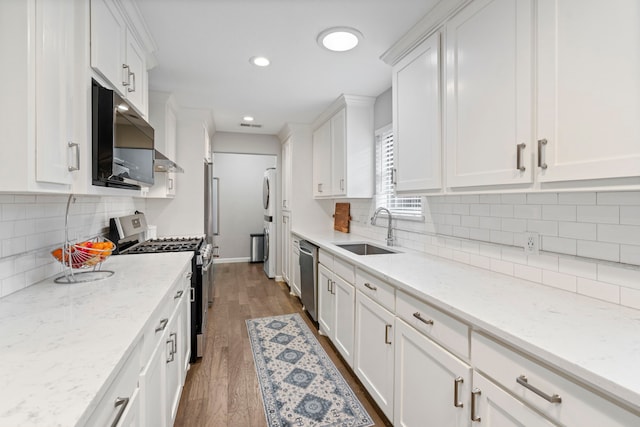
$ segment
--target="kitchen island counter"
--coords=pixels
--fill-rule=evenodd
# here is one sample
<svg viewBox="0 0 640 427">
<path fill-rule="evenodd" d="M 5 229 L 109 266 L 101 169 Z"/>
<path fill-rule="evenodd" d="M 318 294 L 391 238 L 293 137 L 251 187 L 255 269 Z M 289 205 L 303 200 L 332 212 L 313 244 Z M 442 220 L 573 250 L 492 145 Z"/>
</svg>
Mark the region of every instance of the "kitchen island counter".
<svg viewBox="0 0 640 427">
<path fill-rule="evenodd" d="M 497 273 L 401 247 L 394 247 L 399 253 L 384 255 L 356 255 L 334 244 L 347 242 L 375 242 L 366 237 L 338 232 L 328 229 L 293 229 L 292 233 L 317 245 L 321 248 L 352 263 L 357 267 L 383 279 L 398 289 L 435 306 L 462 320 L 476 330 L 498 338 L 572 378 L 633 409 L 636 413 L 640 412 L 640 370 L 637 365 L 640 358 L 640 311 Z"/>
<path fill-rule="evenodd" d="M 115 376 L 141 337 L 144 327 L 176 281 L 190 266 L 193 253 L 173 253 L 143 254 L 131 256 L 112 256 L 101 268 L 116 271 L 112 277 L 94 282 L 67 284 L 57 284 L 49 279 L 0 299 L 0 385 L 0 427 L 37 426 L 77 426 L 84 425 Z"/>
</svg>

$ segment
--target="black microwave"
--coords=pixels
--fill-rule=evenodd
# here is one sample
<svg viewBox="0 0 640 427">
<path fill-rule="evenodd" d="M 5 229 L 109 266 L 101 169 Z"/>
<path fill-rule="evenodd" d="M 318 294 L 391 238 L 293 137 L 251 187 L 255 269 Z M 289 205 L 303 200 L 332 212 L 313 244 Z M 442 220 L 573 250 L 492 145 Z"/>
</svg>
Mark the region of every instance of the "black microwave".
<svg viewBox="0 0 640 427">
<path fill-rule="evenodd" d="M 129 104 L 114 91 L 102 86 L 96 81 L 92 79 L 92 184 L 98 186 L 132 189 L 139 189 L 143 186 L 151 186 L 154 182 L 154 130 Z"/>
</svg>

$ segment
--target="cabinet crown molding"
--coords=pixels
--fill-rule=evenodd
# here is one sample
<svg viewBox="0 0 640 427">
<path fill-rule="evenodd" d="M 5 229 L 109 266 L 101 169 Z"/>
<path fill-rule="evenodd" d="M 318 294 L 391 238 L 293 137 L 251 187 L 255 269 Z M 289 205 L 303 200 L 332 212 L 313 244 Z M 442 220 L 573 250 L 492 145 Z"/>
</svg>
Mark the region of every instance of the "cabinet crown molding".
<svg viewBox="0 0 640 427">
<path fill-rule="evenodd" d="M 370 96 L 354 95 L 342 94 L 320 114 L 312 124 L 312 128 L 316 129 L 330 118 L 342 108 L 350 106 L 362 106 L 366 107 L 373 106 L 376 98 Z"/>
</svg>

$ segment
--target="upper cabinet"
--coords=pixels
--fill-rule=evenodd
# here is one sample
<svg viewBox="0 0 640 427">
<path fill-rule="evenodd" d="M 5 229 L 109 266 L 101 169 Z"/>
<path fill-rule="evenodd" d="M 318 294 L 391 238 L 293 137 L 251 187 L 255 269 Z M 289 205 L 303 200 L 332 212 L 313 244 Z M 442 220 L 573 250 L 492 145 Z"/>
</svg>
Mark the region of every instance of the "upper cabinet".
<svg viewBox="0 0 640 427">
<path fill-rule="evenodd" d="M 292 177 L 292 146 L 291 137 L 289 137 L 282 142 L 282 172 L 281 176 L 282 192 L 282 209 L 285 211 L 291 211 Z"/>
<path fill-rule="evenodd" d="M 5 161 L 0 171 L 0 191 L 13 192 L 70 192 L 87 185 L 89 173 L 86 156 L 90 148 L 89 137 L 89 105 L 90 82 L 87 71 L 88 57 L 88 23 L 85 19 L 86 5 L 80 0 L 66 0 L 56 1 L 38 0 L 34 2 L 0 2 L 0 16 L 12 18 L 2 20 L 0 27 L 0 49 L 6 66 L 0 68 L 0 75 L 7 84 L 0 99 L 0 112 L 2 132 L 0 143 Z"/>
<path fill-rule="evenodd" d="M 144 51 L 136 39 L 134 31 L 128 26 L 124 15 L 121 11 L 119 3 L 114 0 L 91 0 L 91 65 L 95 71 L 108 81 L 113 88 L 119 92 L 121 96 L 126 97 L 131 104 L 138 109 L 143 116 L 147 118 L 147 76 L 146 61 Z"/>
<path fill-rule="evenodd" d="M 373 197 L 373 156 L 374 152 L 373 123 L 373 106 L 376 98 L 362 96 L 342 95 L 315 122 L 313 136 L 313 193 L 315 198 L 343 197 L 360 198 Z"/>
<path fill-rule="evenodd" d="M 154 141 L 155 149 L 163 154 L 169 159 L 174 160 L 176 151 L 176 138 L 177 122 L 176 115 L 177 107 L 173 95 L 168 93 L 151 91 L 149 93 L 149 122 L 154 129 Z M 154 174 L 154 184 L 149 190 L 147 197 L 171 198 L 175 196 L 176 190 L 176 173 L 171 171 L 158 171 L 158 164 L 157 162 Z"/>
<path fill-rule="evenodd" d="M 531 0 L 476 0 L 446 23 L 446 139 L 447 161 L 446 174 L 448 187 L 468 187 L 501 184 L 530 184 L 533 180 L 531 157 L 533 143 L 532 112 L 533 6 Z"/>
<path fill-rule="evenodd" d="M 634 0 L 620 0 L 612 2 L 569 0 L 538 0 L 537 52 L 538 64 L 537 144 L 536 151 L 540 154 L 536 164 L 540 183 L 562 181 L 640 176 L 640 72 L 640 3 Z M 594 28 L 610 28 L 616 31 L 594 31 Z"/>
<path fill-rule="evenodd" d="M 397 192 L 419 192 L 441 189 L 441 166 L 442 160 L 441 149 L 442 143 L 441 139 L 440 34 L 436 33 L 423 42 L 394 66 L 392 71 L 394 140 L 395 186 Z"/>
</svg>

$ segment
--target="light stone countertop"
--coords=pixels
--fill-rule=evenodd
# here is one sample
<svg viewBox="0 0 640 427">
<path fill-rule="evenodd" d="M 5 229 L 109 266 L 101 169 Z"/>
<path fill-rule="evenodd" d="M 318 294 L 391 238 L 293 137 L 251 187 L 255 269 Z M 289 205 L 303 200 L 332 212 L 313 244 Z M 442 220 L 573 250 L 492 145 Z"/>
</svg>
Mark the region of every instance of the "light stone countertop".
<svg viewBox="0 0 640 427">
<path fill-rule="evenodd" d="M 403 252 L 395 254 L 359 256 L 336 246 L 333 242 L 373 242 L 384 247 L 384 242 L 378 242 L 358 235 L 341 233 L 328 229 L 293 229 L 293 233 L 385 280 L 397 288 L 438 307 L 472 325 L 475 330 L 482 330 L 511 344 L 536 358 L 640 411 L 640 311 L 508 276 L 438 257 L 400 247 L 392 248 Z"/>
<path fill-rule="evenodd" d="M 139 254 L 126 256 L 113 256 L 104 262 L 102 269 L 116 271 L 111 278 L 87 283 L 55 284 L 51 278 L 0 299 L 0 427 L 37 426 L 69 426 L 84 425 L 110 383 L 142 334 L 144 326 L 182 272 L 189 267 L 192 253 L 178 253 Z"/>
</svg>

